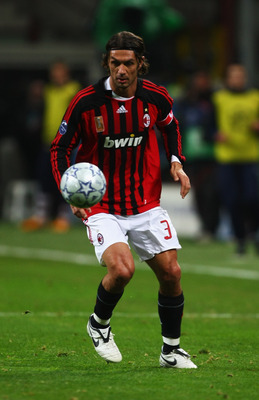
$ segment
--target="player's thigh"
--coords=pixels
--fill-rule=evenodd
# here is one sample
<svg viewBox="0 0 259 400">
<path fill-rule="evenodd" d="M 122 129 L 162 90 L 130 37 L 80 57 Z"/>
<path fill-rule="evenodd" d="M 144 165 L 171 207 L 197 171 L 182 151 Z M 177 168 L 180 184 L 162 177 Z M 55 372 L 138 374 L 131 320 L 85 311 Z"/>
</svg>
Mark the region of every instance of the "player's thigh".
<svg viewBox="0 0 259 400">
<path fill-rule="evenodd" d="M 106 265 L 103 259 L 103 255 L 106 250 L 111 246 L 118 243 L 121 243 L 125 245 L 125 248 L 128 248 L 128 240 L 126 232 L 123 230 L 115 216 L 108 214 L 101 213 L 89 217 L 85 224 L 87 228 L 87 234 L 90 241 L 94 246 L 96 255 L 98 260 L 101 265 Z"/>
<path fill-rule="evenodd" d="M 106 266 L 108 270 L 108 274 L 112 275 L 114 278 L 121 279 L 128 282 L 132 278 L 135 269 L 133 257 L 128 245 L 125 243 L 119 242 L 111 245 L 105 250 L 102 256 L 103 261 Z"/>
</svg>

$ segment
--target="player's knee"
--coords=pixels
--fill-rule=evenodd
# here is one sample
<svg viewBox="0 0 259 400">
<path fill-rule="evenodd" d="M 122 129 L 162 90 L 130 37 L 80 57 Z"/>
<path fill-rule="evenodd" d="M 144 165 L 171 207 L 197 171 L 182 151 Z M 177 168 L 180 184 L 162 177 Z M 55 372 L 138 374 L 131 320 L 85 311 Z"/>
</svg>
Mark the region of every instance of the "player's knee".
<svg viewBox="0 0 259 400">
<path fill-rule="evenodd" d="M 124 268 L 117 271 L 119 272 L 116 277 L 116 281 L 118 285 L 125 286 L 130 281 L 133 275 L 132 271 L 126 268 Z"/>
<path fill-rule="evenodd" d="M 161 280 L 166 283 L 177 283 L 180 281 L 181 277 L 181 269 L 178 263 L 179 262 L 175 262 L 167 265 L 161 272 Z"/>
<path fill-rule="evenodd" d="M 115 286 L 120 287 L 124 287 L 131 279 L 134 274 L 134 264 L 130 262 L 121 261 L 117 260 L 117 261 L 112 267 L 111 265 L 109 269 L 113 277 L 113 280 L 115 284 Z"/>
</svg>

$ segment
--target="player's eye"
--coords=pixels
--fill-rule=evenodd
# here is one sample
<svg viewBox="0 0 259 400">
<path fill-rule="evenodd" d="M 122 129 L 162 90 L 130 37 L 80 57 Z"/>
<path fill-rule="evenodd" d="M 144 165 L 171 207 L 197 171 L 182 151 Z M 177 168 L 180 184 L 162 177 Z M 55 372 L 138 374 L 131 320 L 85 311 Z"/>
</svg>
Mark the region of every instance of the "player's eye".
<svg viewBox="0 0 259 400">
<path fill-rule="evenodd" d="M 134 65 L 134 61 L 132 60 L 128 60 L 130 61 L 125 62 L 125 66 L 129 67 L 130 66 Z"/>
<path fill-rule="evenodd" d="M 116 67 L 120 65 L 120 62 L 116 61 L 117 60 L 113 60 L 112 59 L 111 64 Z"/>
</svg>

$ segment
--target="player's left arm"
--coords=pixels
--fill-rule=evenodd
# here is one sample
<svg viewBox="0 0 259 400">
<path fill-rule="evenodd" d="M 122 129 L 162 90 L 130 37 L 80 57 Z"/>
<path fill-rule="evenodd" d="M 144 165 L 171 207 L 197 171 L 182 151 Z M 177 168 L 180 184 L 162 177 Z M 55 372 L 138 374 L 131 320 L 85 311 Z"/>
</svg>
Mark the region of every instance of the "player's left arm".
<svg viewBox="0 0 259 400">
<path fill-rule="evenodd" d="M 184 199 L 185 197 L 189 192 L 191 188 L 190 180 L 186 173 L 184 171 L 181 163 L 175 161 L 171 163 L 170 174 L 175 182 L 179 181 L 181 186 L 180 193 L 181 197 Z"/>
<path fill-rule="evenodd" d="M 178 120 L 174 116 L 172 110 L 164 120 L 157 123 L 158 128 L 162 135 L 165 149 L 168 160 L 171 163 L 173 155 L 177 158 L 182 165 L 186 159 L 182 152 L 182 148 L 181 137 Z"/>
</svg>

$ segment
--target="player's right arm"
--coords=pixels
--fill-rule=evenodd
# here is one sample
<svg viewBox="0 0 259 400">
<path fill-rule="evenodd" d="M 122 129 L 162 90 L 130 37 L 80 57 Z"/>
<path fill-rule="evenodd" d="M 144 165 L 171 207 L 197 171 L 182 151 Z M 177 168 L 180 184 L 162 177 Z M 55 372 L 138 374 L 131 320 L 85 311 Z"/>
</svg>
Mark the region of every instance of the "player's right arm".
<svg viewBox="0 0 259 400">
<path fill-rule="evenodd" d="M 80 208 L 70 205 L 70 207 L 72 211 L 73 214 L 77 217 L 81 219 L 86 219 L 88 215 L 91 211 L 91 208 L 83 209 L 85 208 Z"/>
<path fill-rule="evenodd" d="M 51 153 L 51 162 L 53 175 L 59 189 L 62 175 L 71 164 L 70 159 L 71 153 L 74 148 L 79 144 L 80 139 L 76 128 L 71 120 L 68 121 L 65 114 L 64 118 L 54 139 L 51 145 L 50 151 Z"/>
<path fill-rule="evenodd" d="M 94 92 L 94 88 L 90 87 L 80 91 L 72 100 L 69 105 L 64 115 L 63 119 L 61 123 L 58 131 L 51 145 L 50 151 L 51 153 L 51 162 L 53 175 L 58 186 L 60 189 L 60 181 L 63 174 L 67 168 L 71 165 L 70 158 L 72 150 L 76 148 L 80 142 L 81 136 L 81 117 L 84 101 L 88 98 L 88 94 Z"/>
</svg>

